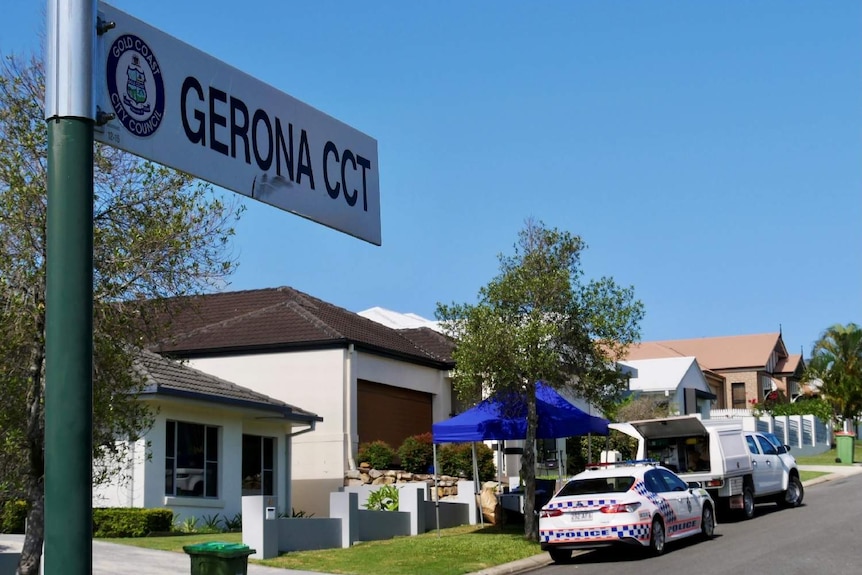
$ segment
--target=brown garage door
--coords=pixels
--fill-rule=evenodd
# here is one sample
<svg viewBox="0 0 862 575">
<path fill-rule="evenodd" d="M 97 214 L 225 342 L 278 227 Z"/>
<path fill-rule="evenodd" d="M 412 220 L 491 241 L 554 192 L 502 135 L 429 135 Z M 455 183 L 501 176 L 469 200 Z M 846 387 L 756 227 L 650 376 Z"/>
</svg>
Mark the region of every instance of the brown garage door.
<svg viewBox="0 0 862 575">
<path fill-rule="evenodd" d="M 432 394 L 414 391 L 358 379 L 358 431 L 360 444 L 382 439 L 396 450 L 405 438 L 414 435 L 431 432 L 432 420 Z"/>
</svg>

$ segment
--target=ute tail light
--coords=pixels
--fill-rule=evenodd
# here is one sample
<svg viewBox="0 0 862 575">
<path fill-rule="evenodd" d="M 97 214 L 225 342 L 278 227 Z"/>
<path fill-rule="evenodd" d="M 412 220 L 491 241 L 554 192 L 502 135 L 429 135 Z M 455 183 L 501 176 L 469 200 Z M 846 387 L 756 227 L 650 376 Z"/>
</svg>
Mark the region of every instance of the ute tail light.
<svg viewBox="0 0 862 575">
<path fill-rule="evenodd" d="M 723 486 L 723 480 L 719 479 L 711 479 L 705 482 L 705 486 L 711 488 L 719 488 Z"/>
<path fill-rule="evenodd" d="M 638 502 L 631 502 L 633 503 L 616 504 L 612 504 L 603 506 L 598 510 L 602 513 L 632 513 L 638 509 L 642 504 Z"/>
<path fill-rule="evenodd" d="M 561 516 L 563 512 L 558 507 L 553 509 L 542 509 L 540 513 L 540 517 L 544 517 L 545 518 Z"/>
</svg>

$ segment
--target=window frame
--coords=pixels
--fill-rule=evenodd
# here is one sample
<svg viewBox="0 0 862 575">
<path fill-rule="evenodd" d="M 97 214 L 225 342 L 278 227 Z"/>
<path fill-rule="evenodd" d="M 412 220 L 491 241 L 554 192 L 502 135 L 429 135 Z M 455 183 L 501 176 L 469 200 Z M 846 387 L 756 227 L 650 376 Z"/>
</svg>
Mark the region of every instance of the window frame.
<svg viewBox="0 0 862 575">
<path fill-rule="evenodd" d="M 165 423 L 165 473 L 164 496 L 169 497 L 186 497 L 198 499 L 219 499 L 220 449 L 222 440 L 220 427 L 203 423 L 186 421 L 175 419 L 167 419 Z M 200 448 L 201 459 L 200 464 L 200 472 L 202 485 L 200 493 L 195 493 L 196 489 L 186 490 L 178 490 L 178 480 L 177 475 L 178 463 L 181 457 L 180 450 L 182 425 L 191 428 L 200 428 L 203 444 Z M 183 454 L 182 458 L 188 458 L 188 454 Z"/>
</svg>

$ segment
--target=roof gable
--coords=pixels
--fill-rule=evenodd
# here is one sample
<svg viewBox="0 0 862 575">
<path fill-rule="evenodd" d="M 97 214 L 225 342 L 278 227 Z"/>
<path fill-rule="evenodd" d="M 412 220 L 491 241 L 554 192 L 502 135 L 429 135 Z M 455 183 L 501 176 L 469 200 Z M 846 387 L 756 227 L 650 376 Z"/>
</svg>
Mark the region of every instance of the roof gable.
<svg viewBox="0 0 862 575">
<path fill-rule="evenodd" d="M 636 377 L 629 378 L 630 391 L 654 392 L 659 391 L 676 391 L 694 365 L 696 374 L 700 375 L 699 379 L 703 380 L 703 387 L 708 388 L 699 368 L 695 357 L 679 357 L 621 361 L 617 363 L 633 368 L 636 372 Z"/>
</svg>

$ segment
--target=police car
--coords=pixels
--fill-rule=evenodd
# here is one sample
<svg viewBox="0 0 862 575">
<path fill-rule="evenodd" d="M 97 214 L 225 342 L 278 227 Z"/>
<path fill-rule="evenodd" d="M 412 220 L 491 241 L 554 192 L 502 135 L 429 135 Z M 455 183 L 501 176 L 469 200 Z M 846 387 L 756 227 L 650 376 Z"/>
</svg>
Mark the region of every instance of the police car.
<svg viewBox="0 0 862 575">
<path fill-rule="evenodd" d="M 691 488 L 673 472 L 650 461 L 626 462 L 593 467 L 571 478 L 539 512 L 539 539 L 542 549 L 547 551 L 555 562 L 564 562 L 571 558 L 572 550 L 603 547 L 621 543 L 649 549 L 653 555 L 663 554 L 667 542 L 691 536 L 712 537 L 715 529 L 715 507 L 712 499 L 705 489 Z"/>
</svg>

